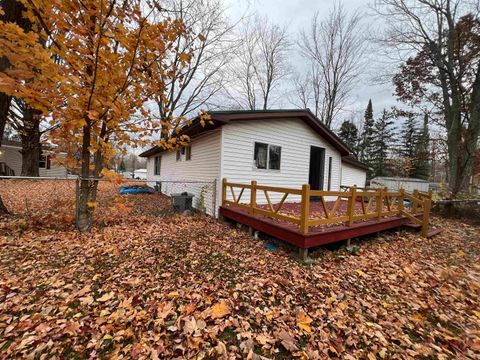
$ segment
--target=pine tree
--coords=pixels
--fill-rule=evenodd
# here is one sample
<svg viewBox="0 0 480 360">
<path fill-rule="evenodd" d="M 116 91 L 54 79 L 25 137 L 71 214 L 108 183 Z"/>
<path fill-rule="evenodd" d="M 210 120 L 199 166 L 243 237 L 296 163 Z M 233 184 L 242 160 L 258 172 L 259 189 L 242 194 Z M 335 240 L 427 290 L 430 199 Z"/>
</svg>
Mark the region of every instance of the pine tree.
<svg viewBox="0 0 480 360">
<path fill-rule="evenodd" d="M 400 156 L 409 158 L 414 160 L 416 151 L 417 144 L 419 137 L 419 130 L 416 123 L 416 118 L 414 114 L 409 114 L 405 122 L 402 127 L 401 136 L 400 143 L 401 141 L 399 152 L 400 152 Z"/>
<path fill-rule="evenodd" d="M 430 139 L 429 137 L 428 120 L 428 116 L 426 113 L 424 116 L 423 127 L 418 136 L 415 146 L 415 154 L 413 163 L 413 167 L 412 176 L 420 179 L 429 180 L 431 168 L 430 164 L 429 143 Z"/>
<path fill-rule="evenodd" d="M 380 118 L 375 123 L 374 129 L 373 154 L 370 164 L 369 164 L 372 169 L 371 177 L 380 176 L 388 176 L 389 172 L 387 160 L 389 155 L 389 149 L 391 148 L 394 137 L 392 126 L 394 122 L 393 121 L 390 114 L 384 109 Z"/>
<path fill-rule="evenodd" d="M 341 126 L 338 132 L 338 135 L 347 146 L 352 150 L 354 154 L 357 154 L 358 148 L 358 130 L 356 126 L 353 122 L 346 120 L 341 124 Z"/>
<path fill-rule="evenodd" d="M 363 128 L 359 152 L 360 154 L 360 160 L 371 168 L 374 156 L 374 150 L 375 126 L 375 122 L 373 116 L 373 108 L 371 99 L 370 98 L 365 112 Z"/>
</svg>

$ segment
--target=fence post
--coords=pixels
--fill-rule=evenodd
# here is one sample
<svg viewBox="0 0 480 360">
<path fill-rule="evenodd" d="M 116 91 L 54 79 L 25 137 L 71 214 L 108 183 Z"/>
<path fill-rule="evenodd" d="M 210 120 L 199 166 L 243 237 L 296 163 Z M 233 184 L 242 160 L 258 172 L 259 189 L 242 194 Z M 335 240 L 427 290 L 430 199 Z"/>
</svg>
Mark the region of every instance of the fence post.
<svg viewBox="0 0 480 360">
<path fill-rule="evenodd" d="M 301 211 L 301 215 L 300 222 L 301 220 L 301 225 L 300 227 L 303 234 L 307 234 L 308 232 L 309 223 L 310 201 L 310 184 L 305 184 L 302 186 Z"/>
<path fill-rule="evenodd" d="M 422 229 L 422 236 L 426 238 L 427 236 L 428 238 L 429 222 L 430 213 L 431 205 L 431 199 L 425 199 L 424 202 L 423 208 L 424 208 L 423 216 Z"/>
<path fill-rule="evenodd" d="M 384 189 L 380 188 L 376 191 L 378 191 L 378 195 L 376 198 L 376 207 L 377 217 L 380 218 L 381 216 L 383 204 L 383 190 Z"/>
<path fill-rule="evenodd" d="M 226 204 L 226 200 L 227 194 L 226 196 L 227 190 L 227 180 L 228 179 L 224 178 L 222 180 L 222 198 L 221 200 L 223 208 Z"/>
<path fill-rule="evenodd" d="M 254 180 L 251 181 L 250 198 L 250 214 L 253 215 L 255 210 L 256 204 L 256 195 L 257 189 L 256 191 L 257 182 Z"/>
<path fill-rule="evenodd" d="M 412 211 L 414 214 L 417 213 L 418 209 L 418 205 L 419 193 L 418 189 L 415 189 L 413 192 L 413 197 L 415 198 L 412 205 Z"/>
<path fill-rule="evenodd" d="M 75 226 L 78 230 L 79 211 L 79 203 L 80 185 L 80 178 L 78 175 L 76 179 L 75 198 Z"/>
<path fill-rule="evenodd" d="M 398 204 L 398 212 L 400 216 L 403 211 L 404 211 L 404 189 L 402 188 L 400 189 L 399 190 L 399 194 L 398 199 L 399 203 Z"/>
<path fill-rule="evenodd" d="M 216 213 L 217 209 L 216 206 L 217 188 L 217 179 L 214 179 L 213 182 L 213 187 L 212 200 L 213 206 L 212 213 L 213 217 L 216 217 Z"/>
<path fill-rule="evenodd" d="M 350 188 L 350 196 L 348 204 L 347 213 L 347 214 L 349 218 L 348 222 L 348 226 L 351 226 L 353 223 L 353 219 L 356 202 L 356 185 L 354 185 L 354 186 Z"/>
</svg>

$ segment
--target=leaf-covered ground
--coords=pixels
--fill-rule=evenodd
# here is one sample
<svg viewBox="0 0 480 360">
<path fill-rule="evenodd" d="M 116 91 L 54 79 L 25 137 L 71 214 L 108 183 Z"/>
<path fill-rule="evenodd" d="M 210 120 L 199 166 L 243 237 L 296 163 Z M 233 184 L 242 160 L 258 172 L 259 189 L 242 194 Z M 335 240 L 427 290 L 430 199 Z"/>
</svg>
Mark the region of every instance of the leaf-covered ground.
<svg viewBox="0 0 480 360">
<path fill-rule="evenodd" d="M 480 228 L 454 221 L 433 219 L 445 229 L 442 234 L 427 240 L 408 232 L 394 232 L 359 242 L 360 250 L 355 256 L 338 247 L 316 251 L 313 265 L 306 265 L 297 260 L 288 249 L 269 250 L 265 248 L 265 240 L 254 240 L 244 232 L 204 216 L 186 216 L 147 212 L 131 211 L 123 220 L 99 225 L 89 234 L 78 234 L 70 228 L 41 227 L 31 219 L 17 216 L 0 221 L 0 358 L 149 358 L 264 358 L 423 359 L 479 358 L 480 351 Z"/>
</svg>

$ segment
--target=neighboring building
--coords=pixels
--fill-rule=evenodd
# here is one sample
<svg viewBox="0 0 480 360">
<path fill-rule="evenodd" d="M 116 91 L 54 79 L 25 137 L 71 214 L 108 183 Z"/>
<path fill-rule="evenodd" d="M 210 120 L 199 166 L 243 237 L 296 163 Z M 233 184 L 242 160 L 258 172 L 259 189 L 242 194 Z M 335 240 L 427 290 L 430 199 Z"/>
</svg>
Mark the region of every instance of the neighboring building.
<svg viewBox="0 0 480 360">
<path fill-rule="evenodd" d="M 386 187 L 390 190 L 398 190 L 402 188 L 407 192 L 411 193 L 415 190 L 423 191 L 424 192 L 428 192 L 430 185 L 428 181 L 420 179 L 414 178 L 387 177 L 376 177 L 370 180 L 370 185 L 372 188 L 379 187 Z"/>
<path fill-rule="evenodd" d="M 152 184 L 163 181 L 162 190 L 169 195 L 168 180 L 217 181 L 215 199 L 214 214 L 221 201 L 221 178 L 227 178 L 230 182 L 247 183 L 255 179 L 258 184 L 281 187 L 299 188 L 308 182 L 313 190 L 326 190 L 339 191 L 341 185 L 350 185 L 365 186 L 366 166 L 353 158 L 350 150 L 332 131 L 327 128 L 309 110 L 264 110 L 262 111 L 220 111 L 210 112 L 212 123 L 202 127 L 197 118 L 181 132 L 191 138 L 190 145 L 174 152 L 166 152 L 156 147 L 150 149 L 139 155 L 147 158 L 147 180 Z M 283 194 L 272 193 L 270 197 L 273 202 L 279 202 Z M 266 201 L 264 195 L 259 192 L 257 196 L 258 204 Z M 197 199 L 200 195 L 197 187 L 189 191 L 195 194 Z M 249 195 L 246 191 L 241 198 L 246 199 Z M 298 201 L 289 196 L 288 201 Z"/>
<path fill-rule="evenodd" d="M 127 179 L 132 179 L 147 180 L 147 169 L 138 169 L 133 171 L 133 173 L 130 171 L 126 171 L 122 173 L 123 177 Z"/>
<path fill-rule="evenodd" d="M 0 175 L 20 176 L 22 167 L 22 156 L 21 152 L 22 147 L 20 142 L 8 140 L 3 140 L 0 149 Z M 44 177 L 67 177 L 67 171 L 65 167 L 57 162 L 52 152 L 45 148 L 42 152 L 39 163 L 39 176 Z"/>
</svg>

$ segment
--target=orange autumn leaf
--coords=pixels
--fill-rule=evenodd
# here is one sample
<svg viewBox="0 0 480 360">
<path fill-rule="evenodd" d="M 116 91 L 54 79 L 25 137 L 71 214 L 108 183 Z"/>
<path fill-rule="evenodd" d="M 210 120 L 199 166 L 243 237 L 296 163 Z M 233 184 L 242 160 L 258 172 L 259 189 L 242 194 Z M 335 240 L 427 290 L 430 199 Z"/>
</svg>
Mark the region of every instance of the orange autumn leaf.
<svg viewBox="0 0 480 360">
<path fill-rule="evenodd" d="M 303 310 L 299 310 L 297 313 L 297 326 L 302 329 L 308 333 L 311 333 L 312 331 L 310 325 L 312 322 L 313 321 L 311 317 L 306 314 Z"/>
<path fill-rule="evenodd" d="M 212 314 L 211 316 L 213 319 L 222 318 L 227 315 L 230 314 L 230 309 L 229 305 L 226 301 L 222 300 L 214 305 L 211 309 Z"/>
</svg>

